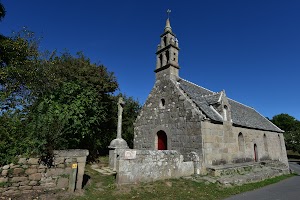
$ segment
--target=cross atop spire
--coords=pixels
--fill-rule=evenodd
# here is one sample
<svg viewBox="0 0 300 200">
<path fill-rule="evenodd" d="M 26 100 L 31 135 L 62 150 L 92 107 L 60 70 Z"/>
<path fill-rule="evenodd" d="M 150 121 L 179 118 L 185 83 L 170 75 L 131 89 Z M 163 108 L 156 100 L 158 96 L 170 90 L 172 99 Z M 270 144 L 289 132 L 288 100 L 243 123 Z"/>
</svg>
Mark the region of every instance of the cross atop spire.
<svg viewBox="0 0 300 200">
<path fill-rule="evenodd" d="M 168 20 L 170 17 L 171 10 L 169 9 L 167 10 Z"/>
<path fill-rule="evenodd" d="M 167 12 L 168 17 L 166 21 L 166 25 L 164 30 L 165 30 L 166 33 L 167 31 L 172 32 L 172 29 L 170 25 L 170 20 L 169 19 L 171 11 L 172 10 L 168 9 Z"/>
</svg>

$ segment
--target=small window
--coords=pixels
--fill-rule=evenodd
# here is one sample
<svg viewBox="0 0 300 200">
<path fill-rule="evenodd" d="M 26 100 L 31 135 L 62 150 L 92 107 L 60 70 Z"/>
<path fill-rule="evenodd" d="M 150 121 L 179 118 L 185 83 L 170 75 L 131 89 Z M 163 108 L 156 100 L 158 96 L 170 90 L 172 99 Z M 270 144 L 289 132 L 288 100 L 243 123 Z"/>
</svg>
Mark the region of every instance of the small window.
<svg viewBox="0 0 300 200">
<path fill-rule="evenodd" d="M 165 99 L 161 99 L 160 104 L 160 108 L 164 109 L 165 107 Z"/>
<path fill-rule="evenodd" d="M 224 116 L 224 121 L 227 121 L 227 112 L 228 108 L 225 104 L 224 106 L 224 110 L 223 108 Z"/>
<path fill-rule="evenodd" d="M 245 153 L 245 145 L 244 138 L 242 133 L 239 133 L 238 136 L 238 142 L 239 150 L 241 153 Z"/>
</svg>

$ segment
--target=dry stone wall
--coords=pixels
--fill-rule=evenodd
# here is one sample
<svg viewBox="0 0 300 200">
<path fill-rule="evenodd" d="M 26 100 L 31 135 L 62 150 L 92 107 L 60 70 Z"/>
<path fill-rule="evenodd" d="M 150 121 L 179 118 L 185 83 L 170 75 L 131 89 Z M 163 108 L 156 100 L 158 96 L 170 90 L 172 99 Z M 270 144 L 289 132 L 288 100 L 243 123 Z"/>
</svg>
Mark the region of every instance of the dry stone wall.
<svg viewBox="0 0 300 200">
<path fill-rule="evenodd" d="M 66 190 L 69 185 L 69 178 L 72 171 L 72 158 L 76 158 L 77 162 L 78 169 L 77 180 L 77 184 L 76 188 L 81 190 L 83 173 L 88 152 L 87 150 L 67 150 L 65 151 L 54 151 L 54 156 L 52 166 L 50 167 L 42 163 L 39 158 L 20 158 L 16 164 L 11 164 L 0 167 L 0 196 L 9 196 L 18 195 L 24 193 L 29 193 L 35 191 L 39 192 L 47 190 L 59 189 Z"/>
</svg>

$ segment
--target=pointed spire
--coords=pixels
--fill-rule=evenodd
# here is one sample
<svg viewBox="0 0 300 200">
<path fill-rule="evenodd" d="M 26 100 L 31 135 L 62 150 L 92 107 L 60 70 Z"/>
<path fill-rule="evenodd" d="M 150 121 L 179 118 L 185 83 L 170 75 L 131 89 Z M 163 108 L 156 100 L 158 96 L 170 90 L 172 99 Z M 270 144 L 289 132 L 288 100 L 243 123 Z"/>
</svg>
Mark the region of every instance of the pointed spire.
<svg viewBox="0 0 300 200">
<path fill-rule="evenodd" d="M 169 16 L 171 12 L 171 11 L 169 8 L 167 11 L 168 17 L 166 21 L 166 25 L 164 31 L 165 32 L 172 32 L 172 28 L 171 28 Z"/>
</svg>

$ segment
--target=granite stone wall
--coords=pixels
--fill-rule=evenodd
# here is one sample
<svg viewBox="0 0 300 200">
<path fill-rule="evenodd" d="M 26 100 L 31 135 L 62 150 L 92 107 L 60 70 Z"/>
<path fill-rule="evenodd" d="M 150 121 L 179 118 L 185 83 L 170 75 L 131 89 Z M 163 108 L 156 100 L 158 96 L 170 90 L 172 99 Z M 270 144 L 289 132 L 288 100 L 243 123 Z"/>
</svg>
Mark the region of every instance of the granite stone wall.
<svg viewBox="0 0 300 200">
<path fill-rule="evenodd" d="M 179 152 L 183 155 L 185 160 L 188 160 L 188 154 L 193 151 L 197 153 L 201 160 L 202 154 L 201 119 L 203 118 L 201 111 L 192 103 L 178 87 L 174 81 L 163 77 L 156 81 L 155 85 L 148 97 L 136 121 L 134 131 L 134 149 L 157 150 L 157 131 L 164 131 L 167 136 L 167 150 L 175 150 Z"/>
<path fill-rule="evenodd" d="M 168 150 L 159 151 L 147 150 L 123 149 L 125 150 L 117 150 L 117 165 L 116 169 L 117 173 L 116 181 L 118 185 L 127 184 L 135 184 L 141 182 L 147 182 L 165 179 L 182 177 L 183 176 L 189 176 L 194 174 L 194 165 L 193 161 L 183 162 L 183 156 L 176 151 Z"/>
<path fill-rule="evenodd" d="M 83 174 L 85 166 L 86 158 L 88 154 L 88 150 L 65 150 L 61 151 L 54 151 L 53 163 L 43 164 L 39 158 L 20 158 L 16 164 L 11 164 L 0 167 L 0 196 L 6 196 L 19 195 L 23 193 L 29 193 L 34 191 L 41 192 L 47 190 L 59 189 L 66 190 L 69 185 L 69 178 L 72 171 L 72 159 L 76 157 L 76 164 L 78 171 L 77 176 L 76 189 L 80 190 L 82 186 Z M 52 165 L 50 168 L 48 164 Z"/>
<path fill-rule="evenodd" d="M 258 130 L 232 126 L 231 123 L 217 124 L 212 123 L 208 122 L 202 122 L 203 143 L 204 149 L 204 155 L 203 162 L 207 165 L 216 165 L 232 163 L 252 162 L 255 158 L 254 151 L 254 143 L 257 147 L 256 151 L 257 153 L 257 161 L 272 160 L 276 160 L 288 165 L 287 157 L 283 135 L 282 133 L 278 133 L 274 132 Z M 237 139 L 241 133 L 242 140 Z"/>
</svg>

